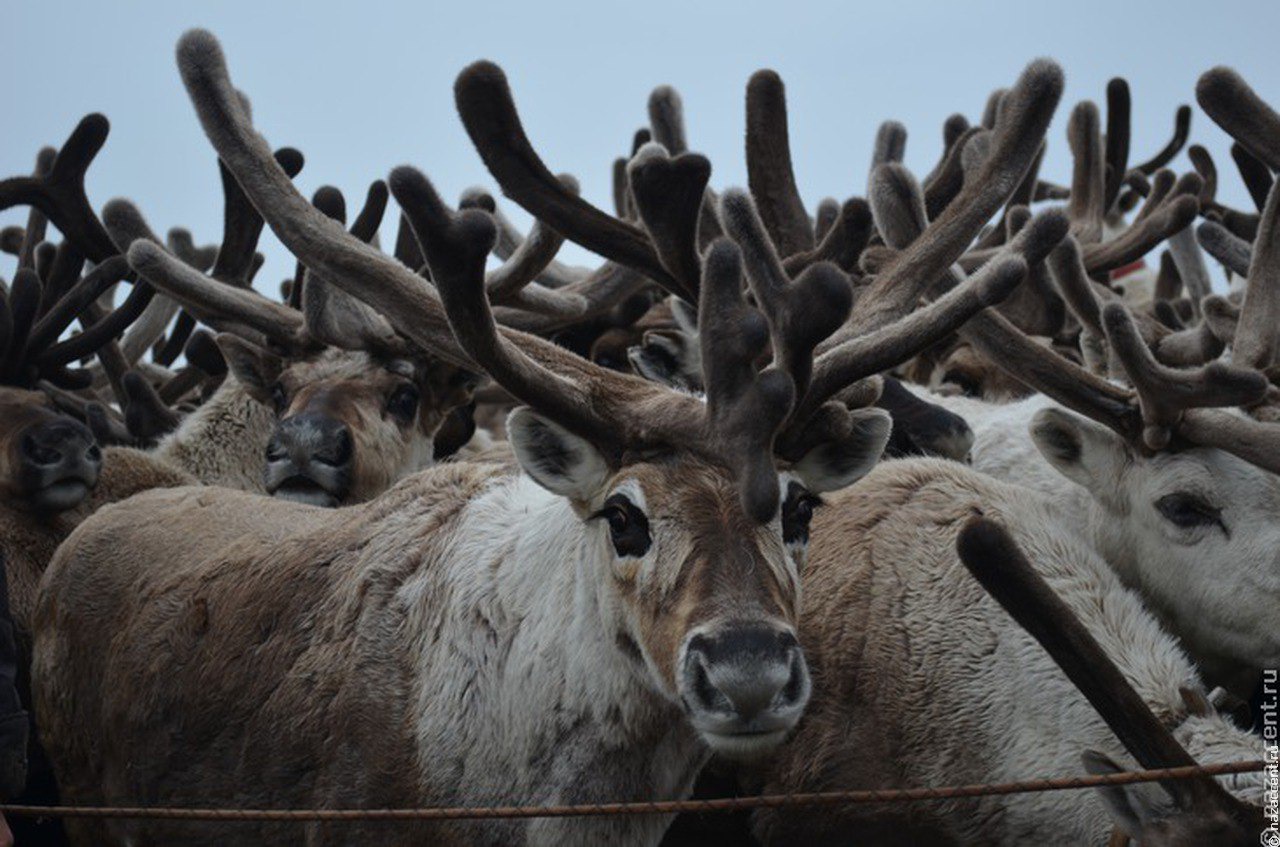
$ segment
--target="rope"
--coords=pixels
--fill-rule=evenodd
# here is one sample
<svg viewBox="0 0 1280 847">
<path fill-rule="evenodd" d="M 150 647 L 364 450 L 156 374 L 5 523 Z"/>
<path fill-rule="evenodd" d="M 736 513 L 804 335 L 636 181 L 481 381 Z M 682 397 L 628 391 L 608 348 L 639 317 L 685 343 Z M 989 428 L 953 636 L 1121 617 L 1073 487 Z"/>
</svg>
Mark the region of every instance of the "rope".
<svg viewBox="0 0 1280 847">
<path fill-rule="evenodd" d="M 1187 766 L 1107 774 L 993 784 L 978 784 L 952 787 L 838 791 L 714 799 L 545 806 L 448 807 L 409 809 L 234 809 L 54 806 L 0 804 L 0 812 L 7 815 L 76 818 L 119 818 L 226 821 L 432 821 L 475 819 L 543 818 L 669 814 L 685 812 L 726 812 L 759 808 L 804 807 L 850 804 L 916 802 L 1090 788 L 1262 771 L 1264 762 L 1256 760 L 1199 766 Z"/>
</svg>

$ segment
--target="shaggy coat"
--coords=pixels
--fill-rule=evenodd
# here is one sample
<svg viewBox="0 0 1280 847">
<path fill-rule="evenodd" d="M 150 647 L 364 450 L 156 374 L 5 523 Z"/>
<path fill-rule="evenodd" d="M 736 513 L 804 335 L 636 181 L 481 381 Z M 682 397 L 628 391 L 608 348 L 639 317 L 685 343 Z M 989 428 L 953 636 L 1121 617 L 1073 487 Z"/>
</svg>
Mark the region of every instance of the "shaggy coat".
<svg viewBox="0 0 1280 847">
<path fill-rule="evenodd" d="M 831 496 L 813 520 L 814 536 L 803 576 L 802 642 L 813 671 L 814 697 L 794 736 L 758 785 L 767 794 L 869 788 L 920 787 L 1007 781 L 1079 774 L 1084 750 L 1100 750 L 1120 762 L 1132 762 L 1100 717 L 1038 644 L 983 591 L 958 560 L 955 538 L 968 518 L 979 513 L 1007 526 L 1041 574 L 1095 636 L 1145 701 L 1198 761 L 1206 763 L 1257 758 L 1257 739 L 1219 717 L 1189 717 L 1178 687 L 1202 688 L 1195 669 L 1146 609 L 1082 540 L 1062 529 L 1035 493 L 935 459 L 883 463 L 858 485 Z M 808 810 L 757 812 L 755 826 L 765 844 L 1105 844 L 1113 825 L 1100 798 L 1092 792 L 1051 792 L 917 804 L 831 806 L 816 814 Z M 1235 793 L 1255 803 L 1262 799 L 1259 774 L 1229 778 Z"/>
<path fill-rule="evenodd" d="M 737 508 L 739 492 L 723 473 L 689 461 L 656 460 L 625 472 L 612 488 L 643 504 L 662 567 L 650 557 L 614 559 L 604 521 L 582 521 L 597 504 L 574 504 L 498 464 L 448 464 L 416 474 L 371 503 L 331 511 L 209 487 L 150 492 L 99 512 L 67 539 L 47 573 L 37 613 L 35 663 L 37 715 L 65 797 L 73 802 L 266 807 L 352 807 L 569 803 L 685 796 L 708 754 L 675 695 L 684 635 L 722 619 L 795 614 L 797 578 L 777 524 L 753 525 Z M 130 821 L 76 823 L 73 833 L 82 843 L 542 844 L 656 843 L 670 818 L 656 817 L 454 823 L 226 824 Z"/>
<path fill-rule="evenodd" d="M 1179 638 L 1213 685 L 1224 685 L 1247 697 L 1261 669 L 1280 665 L 1280 632 L 1275 611 L 1280 600 L 1280 528 L 1273 519 L 1280 509 L 1280 478 L 1216 448 L 1198 447 L 1144 457 L 1108 429 L 1063 410 L 1042 394 L 1004 405 L 957 397 L 941 397 L 913 385 L 911 391 L 966 418 L 975 433 L 971 464 L 977 471 L 1036 490 L 1051 502 L 1049 519 L 1081 536 L 1115 571 L 1126 585 L 1137 591 L 1167 628 Z M 1167 512 L 1169 503 L 1192 502 L 1214 519 L 1187 526 L 1173 522 L 1183 516 Z"/>
</svg>

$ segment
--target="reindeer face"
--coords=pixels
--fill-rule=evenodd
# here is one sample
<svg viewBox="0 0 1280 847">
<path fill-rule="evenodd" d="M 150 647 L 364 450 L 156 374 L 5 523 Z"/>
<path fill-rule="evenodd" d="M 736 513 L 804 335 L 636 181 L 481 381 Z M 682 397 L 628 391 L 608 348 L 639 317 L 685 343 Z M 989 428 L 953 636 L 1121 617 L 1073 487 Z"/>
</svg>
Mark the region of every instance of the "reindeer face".
<svg viewBox="0 0 1280 847">
<path fill-rule="evenodd" d="M 1126 467 L 1122 480 L 1131 517 L 1125 524 L 1126 540 L 1135 560 L 1161 564 L 1144 577 L 1170 612 L 1193 626 L 1188 640 L 1199 652 L 1260 667 L 1273 667 L 1280 662 L 1280 635 L 1274 627 L 1275 611 L 1280 600 L 1280 529 L 1274 518 L 1280 511 L 1280 478 L 1218 449 L 1197 448 L 1133 461 Z"/>
<path fill-rule="evenodd" d="M 56 411 L 44 393 L 0 386 L 0 420 L 5 421 L 0 437 L 0 496 L 39 512 L 58 512 L 77 506 L 96 485 L 102 462 L 102 454 L 89 430 L 79 422 Z"/>
<path fill-rule="evenodd" d="M 400 478 L 431 464 L 433 437 L 449 410 L 468 401 L 474 381 L 461 370 L 440 365 L 419 366 L 403 361 L 382 363 L 364 354 L 330 351 L 311 361 L 292 363 L 270 387 L 270 398 L 281 419 L 267 447 L 265 481 L 270 494 L 317 505 L 332 506 L 363 501 L 379 494 Z"/>
<path fill-rule="evenodd" d="M 960 345 L 941 362 L 937 364 L 929 378 L 929 386 L 938 393 L 979 398 L 994 402 L 1009 402 L 1032 394 L 1030 389 L 968 345 Z"/>
<path fill-rule="evenodd" d="M 668 699 L 679 702 L 702 737 L 717 753 L 741 757 L 768 751 L 785 737 L 802 713 L 810 693 L 809 673 L 796 636 L 800 566 L 817 497 L 789 474 L 780 479 L 783 496 L 778 512 L 767 525 L 756 522 L 744 511 L 740 489 L 729 471 L 680 452 L 648 458 L 611 471 L 591 445 L 523 408 L 513 413 L 508 425 L 516 455 L 527 472 L 544 487 L 571 500 L 585 524 L 599 603 L 622 662 Z"/>
<path fill-rule="evenodd" d="M 1273 519 L 1280 510 L 1280 478 L 1215 448 L 1195 448 L 1147 456 L 1139 455 L 1108 429 L 1060 411 L 1048 410 L 1039 414 L 1032 433 L 1042 452 L 1062 473 L 1088 489 L 1101 514 L 1097 521 L 1103 551 L 1127 580 L 1135 583 L 1160 613 L 1175 620 L 1188 646 L 1203 656 L 1259 668 L 1275 666 L 1280 660 L 1280 636 L 1274 627 L 1274 611 L 1280 601 L 1280 528 Z"/>
</svg>

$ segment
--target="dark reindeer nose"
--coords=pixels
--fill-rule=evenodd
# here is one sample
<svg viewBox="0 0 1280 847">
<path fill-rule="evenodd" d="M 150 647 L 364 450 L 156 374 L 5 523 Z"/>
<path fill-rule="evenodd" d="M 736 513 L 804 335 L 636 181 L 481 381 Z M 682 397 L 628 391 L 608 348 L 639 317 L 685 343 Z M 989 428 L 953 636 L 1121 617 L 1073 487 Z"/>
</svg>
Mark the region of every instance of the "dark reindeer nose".
<svg viewBox="0 0 1280 847">
<path fill-rule="evenodd" d="M 313 462 L 332 467 L 341 467 L 349 464 L 353 454 L 353 443 L 349 428 L 344 424 L 325 415 L 306 413 L 287 418 L 279 424 L 268 445 L 267 454 L 268 461 L 290 461 L 301 468 Z"/>
<path fill-rule="evenodd" d="M 691 638 L 686 650 L 683 670 L 684 694 L 691 708 L 703 712 L 729 715 L 749 729 L 755 722 L 773 712 L 787 712 L 804 705 L 809 693 L 808 671 L 795 635 L 788 631 L 761 627 L 730 628 L 714 634 L 699 634 Z"/>
<path fill-rule="evenodd" d="M 31 501 L 37 508 L 59 511 L 72 507 L 80 503 L 97 482 L 102 467 L 102 453 L 87 427 L 69 417 L 30 425 L 22 434 L 18 446 L 18 476 Z"/>
<path fill-rule="evenodd" d="M 354 441 L 350 429 L 342 422 L 323 414 L 303 413 L 287 418 L 279 424 L 267 445 L 266 456 L 265 484 L 269 493 L 312 504 L 331 506 L 341 502 L 349 491 L 354 457 Z"/>
<path fill-rule="evenodd" d="M 82 463 L 96 470 L 101 466 L 101 452 L 88 429 L 75 420 L 61 419 L 53 422 L 38 424 L 29 428 L 21 439 L 20 452 L 22 461 L 29 466 L 41 469 L 65 465 L 74 466 Z"/>
</svg>

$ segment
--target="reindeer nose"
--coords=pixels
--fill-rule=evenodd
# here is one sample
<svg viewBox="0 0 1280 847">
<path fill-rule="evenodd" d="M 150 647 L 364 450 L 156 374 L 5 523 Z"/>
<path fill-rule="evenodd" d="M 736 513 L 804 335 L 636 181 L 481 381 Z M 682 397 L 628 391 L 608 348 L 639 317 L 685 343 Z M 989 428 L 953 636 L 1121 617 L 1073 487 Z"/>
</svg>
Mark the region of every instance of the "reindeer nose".
<svg viewBox="0 0 1280 847">
<path fill-rule="evenodd" d="M 17 451 L 17 477 L 30 505 L 41 511 L 62 511 L 80 504 L 97 483 L 102 465 L 102 454 L 89 429 L 77 421 L 62 418 L 32 425 L 22 432 Z"/>
<path fill-rule="evenodd" d="M 268 444 L 267 459 L 271 462 L 291 461 L 298 469 L 304 469 L 313 462 L 332 468 L 341 468 L 350 464 L 353 453 L 353 441 L 349 428 L 344 424 L 326 415 L 304 413 L 286 419 L 280 423 Z"/>
<path fill-rule="evenodd" d="M 350 492 L 354 462 L 354 440 L 350 430 L 345 424 L 326 415 L 313 413 L 302 413 L 286 419 L 278 425 L 267 445 L 264 481 L 268 493 L 315 505 L 333 506 L 343 501 Z"/>
<path fill-rule="evenodd" d="M 809 687 L 807 667 L 795 636 L 789 631 L 760 627 L 730 629 L 713 635 L 699 634 L 692 637 L 686 649 L 683 672 L 685 696 L 692 708 L 705 712 L 732 713 L 739 722 L 750 723 L 766 712 L 791 709 L 807 701 Z"/>
<path fill-rule="evenodd" d="M 62 467 L 83 469 L 96 475 L 101 465 L 101 452 L 88 429 L 76 421 L 62 419 L 54 422 L 40 424 L 30 427 L 24 434 L 20 443 L 20 454 L 23 463 L 33 470 L 46 470 Z"/>
</svg>

